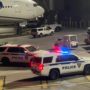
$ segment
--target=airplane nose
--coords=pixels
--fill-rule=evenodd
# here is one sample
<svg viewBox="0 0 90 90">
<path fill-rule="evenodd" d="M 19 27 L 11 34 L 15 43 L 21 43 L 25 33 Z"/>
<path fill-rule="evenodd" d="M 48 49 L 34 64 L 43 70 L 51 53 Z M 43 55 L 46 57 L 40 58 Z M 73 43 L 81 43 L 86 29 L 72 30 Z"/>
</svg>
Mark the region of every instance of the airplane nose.
<svg viewBox="0 0 90 90">
<path fill-rule="evenodd" d="M 44 8 L 41 7 L 41 13 L 42 15 L 45 11 Z"/>
<path fill-rule="evenodd" d="M 45 10 L 40 6 L 38 6 L 38 8 L 36 10 L 36 15 L 41 16 L 43 13 L 44 15 Z"/>
</svg>

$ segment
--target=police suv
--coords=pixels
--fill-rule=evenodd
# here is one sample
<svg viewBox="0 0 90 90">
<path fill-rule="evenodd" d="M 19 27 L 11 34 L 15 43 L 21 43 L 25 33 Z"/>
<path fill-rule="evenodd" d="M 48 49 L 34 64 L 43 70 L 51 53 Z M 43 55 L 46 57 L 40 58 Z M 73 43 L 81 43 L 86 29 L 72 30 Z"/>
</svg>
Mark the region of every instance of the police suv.
<svg viewBox="0 0 90 90">
<path fill-rule="evenodd" d="M 11 62 L 18 62 L 27 63 L 31 63 L 31 61 L 33 57 L 34 54 L 40 53 L 44 52 L 42 53 L 47 52 L 49 52 L 44 50 L 39 50 L 39 49 L 29 44 L 25 45 L 21 45 L 15 44 L 11 45 L 13 44 L 6 44 L 1 46 L 0 47 L 0 60 L 3 64 L 7 64 Z"/>
<path fill-rule="evenodd" d="M 39 54 L 36 56 L 34 56 L 34 58 L 32 62 L 31 63 L 31 69 L 33 73 L 39 75 L 44 76 L 48 76 L 52 79 L 56 79 L 60 77 L 58 76 L 61 74 L 73 73 L 82 71 L 80 72 L 84 72 L 84 74 L 90 74 L 90 59 L 86 58 L 85 59 L 77 56 L 77 55 L 71 53 L 69 54 L 52 53 L 45 53 L 43 54 Z"/>
</svg>

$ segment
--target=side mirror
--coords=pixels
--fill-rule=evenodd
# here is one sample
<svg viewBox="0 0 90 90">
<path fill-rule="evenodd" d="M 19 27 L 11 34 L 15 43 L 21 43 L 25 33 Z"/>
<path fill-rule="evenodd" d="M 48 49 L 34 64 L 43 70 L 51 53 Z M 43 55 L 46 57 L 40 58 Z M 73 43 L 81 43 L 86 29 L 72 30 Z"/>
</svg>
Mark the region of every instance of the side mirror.
<svg viewBox="0 0 90 90">
<path fill-rule="evenodd" d="M 25 54 L 28 54 L 28 51 L 25 51 Z"/>
</svg>

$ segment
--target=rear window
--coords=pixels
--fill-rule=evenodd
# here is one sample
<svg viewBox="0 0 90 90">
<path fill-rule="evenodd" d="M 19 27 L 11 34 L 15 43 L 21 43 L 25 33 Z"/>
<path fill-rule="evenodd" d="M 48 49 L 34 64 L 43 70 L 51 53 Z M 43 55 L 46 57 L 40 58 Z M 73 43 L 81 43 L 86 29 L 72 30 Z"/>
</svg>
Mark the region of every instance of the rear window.
<svg viewBox="0 0 90 90">
<path fill-rule="evenodd" d="M 37 32 L 37 29 L 32 29 L 32 32 Z"/>
<path fill-rule="evenodd" d="M 0 50 L 0 52 L 2 52 L 7 48 L 5 47 L 1 47 Z"/>
<path fill-rule="evenodd" d="M 41 59 L 43 58 L 40 57 L 34 57 L 34 62 L 37 63 L 41 63 Z"/>
<path fill-rule="evenodd" d="M 54 57 L 45 57 L 43 61 L 43 63 L 51 63 L 53 58 Z"/>
</svg>

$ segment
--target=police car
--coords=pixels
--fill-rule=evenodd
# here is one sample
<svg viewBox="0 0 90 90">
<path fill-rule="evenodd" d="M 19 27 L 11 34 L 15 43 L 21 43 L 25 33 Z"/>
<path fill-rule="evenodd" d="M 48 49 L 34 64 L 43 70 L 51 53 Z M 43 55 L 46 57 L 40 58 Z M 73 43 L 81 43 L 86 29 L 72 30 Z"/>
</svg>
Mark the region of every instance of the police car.
<svg viewBox="0 0 90 90">
<path fill-rule="evenodd" d="M 33 55 L 39 53 L 43 53 L 41 52 L 45 53 L 43 52 L 49 52 L 44 50 L 39 50 L 39 49 L 29 44 L 24 45 L 12 44 L 6 44 L 1 46 L 0 47 L 0 60 L 3 64 L 7 64 L 11 62 L 18 62 L 27 63 L 31 63 L 32 58 L 33 60 Z"/>
<path fill-rule="evenodd" d="M 33 61 L 31 63 L 31 69 L 33 73 L 41 76 L 48 76 L 52 79 L 54 80 L 55 79 L 59 78 L 60 73 L 61 74 L 65 74 L 79 72 L 84 72 L 86 74 L 90 74 L 90 59 L 86 58 L 82 58 L 77 56 L 77 55 L 71 53 L 69 54 L 70 53 L 65 54 L 66 52 L 64 54 L 56 53 L 49 53 L 39 54 L 35 56 L 34 57 Z"/>
</svg>

